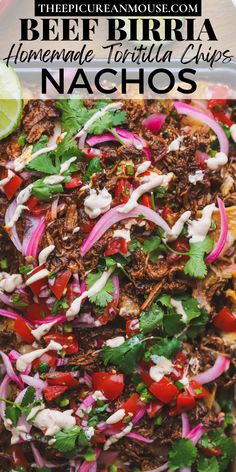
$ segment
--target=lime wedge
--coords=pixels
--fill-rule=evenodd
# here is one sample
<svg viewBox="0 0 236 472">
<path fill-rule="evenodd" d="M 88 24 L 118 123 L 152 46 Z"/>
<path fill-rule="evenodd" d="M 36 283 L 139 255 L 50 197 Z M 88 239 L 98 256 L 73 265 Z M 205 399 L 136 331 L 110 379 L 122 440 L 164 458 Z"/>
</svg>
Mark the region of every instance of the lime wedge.
<svg viewBox="0 0 236 472">
<path fill-rule="evenodd" d="M 6 137 L 14 131 L 17 127 L 19 123 L 22 114 L 23 104 L 21 86 L 17 75 L 13 69 L 8 67 L 2 62 L 0 60 L 0 140 Z"/>
</svg>

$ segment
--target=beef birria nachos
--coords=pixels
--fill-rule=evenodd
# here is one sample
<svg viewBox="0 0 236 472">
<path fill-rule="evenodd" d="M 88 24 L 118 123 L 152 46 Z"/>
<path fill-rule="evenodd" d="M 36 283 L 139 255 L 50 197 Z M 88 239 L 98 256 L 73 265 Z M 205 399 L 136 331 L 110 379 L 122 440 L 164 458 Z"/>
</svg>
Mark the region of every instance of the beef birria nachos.
<svg viewBox="0 0 236 472">
<path fill-rule="evenodd" d="M 0 395 L 1 437 L 0 471 L 138 472 L 142 471 L 221 472 L 230 470 L 234 454 L 233 392 L 236 375 L 236 274 L 235 251 L 236 229 L 236 107 L 233 101 L 212 99 L 207 101 L 122 101 L 88 100 L 77 98 L 57 101 L 30 100 L 26 104 L 17 130 L 0 142 L 1 176 L 0 284 L 1 316 L 0 355 L 2 361 Z"/>
</svg>

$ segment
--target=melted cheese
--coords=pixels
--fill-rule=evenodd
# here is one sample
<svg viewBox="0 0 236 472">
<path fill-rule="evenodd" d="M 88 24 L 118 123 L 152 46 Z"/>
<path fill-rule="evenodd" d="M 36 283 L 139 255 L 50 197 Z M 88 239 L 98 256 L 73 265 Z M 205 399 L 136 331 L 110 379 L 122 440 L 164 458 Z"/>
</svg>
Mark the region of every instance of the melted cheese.
<svg viewBox="0 0 236 472">
<path fill-rule="evenodd" d="M 104 189 L 96 191 L 95 189 L 91 189 L 90 191 L 90 195 L 85 198 L 84 203 L 84 209 L 86 214 L 92 219 L 96 218 L 110 209 L 112 201 L 112 195 L 108 192 L 106 188 L 104 188 Z"/>
<path fill-rule="evenodd" d="M 45 353 L 50 350 L 59 351 L 63 348 L 60 344 L 53 341 L 51 341 L 45 349 L 40 349 L 24 354 L 18 358 L 16 362 L 16 366 L 17 370 L 24 373 L 28 366 L 30 366 L 33 361 L 40 357 Z"/>
<path fill-rule="evenodd" d="M 84 293 L 74 300 L 69 309 L 67 310 L 66 315 L 69 320 L 73 319 L 80 311 L 82 302 L 85 298 L 94 296 L 97 293 L 104 288 L 113 271 L 114 271 L 114 268 L 110 268 L 109 270 L 104 272 L 100 278 L 101 279 L 97 280 L 89 290 L 84 292 Z"/>
<path fill-rule="evenodd" d="M 188 224 L 188 234 L 190 238 L 189 242 L 192 243 L 200 242 L 204 240 L 206 236 L 209 231 L 211 224 L 212 217 L 212 213 L 216 210 L 215 204 L 210 204 L 205 207 L 202 211 L 202 216 L 200 219 L 191 221 Z"/>
<path fill-rule="evenodd" d="M 132 192 L 131 196 L 128 201 L 123 207 L 118 210 L 121 213 L 128 213 L 136 207 L 138 206 L 138 201 L 141 196 L 147 192 L 159 186 L 167 187 L 169 183 L 173 176 L 173 173 L 168 173 L 167 175 L 163 174 L 159 174 L 152 172 L 150 175 L 142 177 L 141 181 L 141 185 Z"/>
</svg>

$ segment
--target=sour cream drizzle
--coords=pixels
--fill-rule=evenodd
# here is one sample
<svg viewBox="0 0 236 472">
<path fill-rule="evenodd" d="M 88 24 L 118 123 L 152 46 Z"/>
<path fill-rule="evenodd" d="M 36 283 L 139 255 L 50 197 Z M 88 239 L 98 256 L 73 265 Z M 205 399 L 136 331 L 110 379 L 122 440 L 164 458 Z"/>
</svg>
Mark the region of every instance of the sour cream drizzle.
<svg viewBox="0 0 236 472">
<path fill-rule="evenodd" d="M 94 295 L 104 288 L 109 278 L 114 270 L 114 268 L 110 268 L 109 270 L 104 272 L 100 278 L 100 279 L 95 282 L 91 288 L 87 291 L 83 292 L 84 293 L 74 300 L 69 309 L 67 310 L 66 315 L 69 320 L 73 319 L 80 311 L 82 302 L 85 298 L 90 297 Z"/>
<path fill-rule="evenodd" d="M 223 152 L 218 152 L 215 157 L 212 157 L 206 160 L 207 167 L 212 170 L 218 170 L 218 168 L 223 166 L 223 165 L 227 164 L 228 160 L 228 159 L 227 155 Z"/>
<path fill-rule="evenodd" d="M 50 323 L 45 323 L 41 325 L 37 328 L 31 331 L 31 333 L 35 338 L 38 341 L 40 341 L 42 337 L 46 335 L 49 332 L 56 322 L 57 321 L 54 321 Z"/>
<path fill-rule="evenodd" d="M 173 173 L 163 174 L 159 174 L 152 172 L 150 175 L 142 177 L 141 181 L 141 185 L 133 191 L 130 198 L 126 204 L 121 208 L 118 211 L 121 213 L 127 213 L 134 209 L 138 204 L 138 201 L 141 196 L 145 193 L 157 187 L 158 186 L 162 186 L 167 187 L 169 183 L 173 176 Z"/>
<path fill-rule="evenodd" d="M 204 240 L 209 230 L 211 225 L 212 215 L 216 208 L 215 204 L 210 204 L 205 207 L 202 211 L 202 216 L 200 219 L 191 221 L 188 222 L 188 234 L 190 237 L 189 243 L 193 243 L 200 242 Z"/>
<path fill-rule="evenodd" d="M 10 221 L 6 224 L 6 228 L 10 229 L 11 228 L 13 227 L 20 217 L 23 210 L 28 210 L 28 207 L 23 204 L 29 199 L 29 198 L 32 192 L 32 188 L 33 186 L 34 185 L 30 184 L 18 194 L 16 201 L 17 205 Z"/>
<path fill-rule="evenodd" d="M 41 411 L 39 411 L 33 421 L 33 425 L 37 428 L 41 430 L 46 436 L 53 436 L 58 432 L 63 429 L 68 429 L 76 424 L 76 419 L 72 415 L 74 410 L 66 410 L 62 412 L 58 410 L 54 410 L 46 408 Z"/>
<path fill-rule="evenodd" d="M 110 193 L 108 192 L 106 188 L 105 188 L 101 190 L 90 189 L 90 195 L 85 198 L 84 203 L 84 209 L 86 214 L 92 219 L 96 218 L 110 209 L 112 201 L 112 197 Z"/>
<path fill-rule="evenodd" d="M 182 321 L 185 322 L 187 321 L 187 314 L 184 309 L 182 302 L 173 298 L 171 298 L 171 303 L 172 305 L 175 309 L 177 313 L 177 314 L 181 315 Z"/>
<path fill-rule="evenodd" d="M 55 245 L 49 245 L 40 252 L 38 257 L 39 265 L 42 265 L 46 263 L 47 259 L 52 252 L 54 251 L 55 247 Z"/>
<path fill-rule="evenodd" d="M 10 180 L 16 175 L 10 170 L 8 170 L 8 174 L 7 177 L 3 178 L 5 179 L 0 180 L 0 187 L 4 187 L 6 184 L 10 182 Z"/>
<path fill-rule="evenodd" d="M 183 229 L 184 225 L 189 219 L 191 215 L 191 211 L 187 211 L 183 213 L 173 226 L 168 234 L 166 234 L 166 238 L 165 236 L 166 241 L 172 241 L 176 240 L 181 233 Z"/>
<path fill-rule="evenodd" d="M 25 371 L 30 364 L 35 360 L 40 357 L 45 353 L 51 350 L 56 351 L 60 351 L 62 348 L 62 346 L 54 341 L 51 341 L 45 349 L 39 349 L 26 354 L 24 354 L 17 359 L 16 363 L 16 367 L 19 372 L 25 372 Z"/>
<path fill-rule="evenodd" d="M 47 277 L 50 273 L 47 269 L 43 269 L 38 272 L 34 274 L 30 277 L 29 277 L 25 283 L 28 286 L 35 282 L 44 278 Z"/>
<path fill-rule="evenodd" d="M 0 275 L 0 292 L 3 291 L 10 293 L 14 292 L 16 289 L 22 287 L 23 283 L 23 280 L 21 275 L 19 274 L 10 274 L 5 272 L 1 272 Z"/>
</svg>

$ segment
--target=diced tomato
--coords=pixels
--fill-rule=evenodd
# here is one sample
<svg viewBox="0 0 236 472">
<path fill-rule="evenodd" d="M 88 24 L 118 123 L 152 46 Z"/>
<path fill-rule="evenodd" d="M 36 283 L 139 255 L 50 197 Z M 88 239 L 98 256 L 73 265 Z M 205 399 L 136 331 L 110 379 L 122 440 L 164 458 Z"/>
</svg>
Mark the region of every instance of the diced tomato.
<svg viewBox="0 0 236 472">
<path fill-rule="evenodd" d="M 41 364 L 43 363 L 48 364 L 49 367 L 53 367 L 56 366 L 57 362 L 57 353 L 54 351 L 49 351 L 45 353 L 40 357 L 33 361 L 33 363 L 32 363 L 35 370 L 38 370 Z"/>
<path fill-rule="evenodd" d="M 185 354 L 181 352 L 177 354 L 173 362 L 174 372 L 171 373 L 171 378 L 176 381 L 182 378 L 183 376 L 184 370 L 187 364 L 187 358 Z"/>
<path fill-rule="evenodd" d="M 78 380 L 73 376 L 71 372 L 51 372 L 47 374 L 46 375 L 46 382 L 47 380 L 49 386 L 59 386 L 76 387 L 80 385 Z"/>
<path fill-rule="evenodd" d="M 230 311 L 229 307 L 224 306 L 220 312 L 214 317 L 213 322 L 216 327 L 221 330 L 227 332 L 235 332 L 236 330 L 236 315 Z"/>
<path fill-rule="evenodd" d="M 25 341 L 30 344 L 32 344 L 35 340 L 34 336 L 31 334 L 31 330 L 29 326 L 22 318 L 18 317 L 15 321 L 14 325 L 14 329 L 19 336 Z"/>
<path fill-rule="evenodd" d="M 43 393 L 44 397 L 47 402 L 50 402 L 55 399 L 62 395 L 64 392 L 68 390 L 68 387 L 66 386 L 48 386 L 43 389 Z"/>
<path fill-rule="evenodd" d="M 104 253 L 104 256 L 109 256 L 120 253 L 127 253 L 128 249 L 128 245 L 126 240 L 124 238 L 120 237 L 115 237 L 108 242 L 107 247 L 107 248 Z"/>
<path fill-rule="evenodd" d="M 58 276 L 57 277 L 53 285 L 49 285 L 51 286 L 49 287 L 59 301 L 62 297 L 66 288 L 70 278 L 72 274 L 71 270 L 66 270 Z"/>
<path fill-rule="evenodd" d="M 142 405 L 142 404 L 140 401 L 139 395 L 137 393 L 133 393 L 128 400 L 119 407 L 122 409 L 124 409 L 127 415 L 129 414 L 136 415 L 140 409 Z"/>
<path fill-rule="evenodd" d="M 149 208 L 152 208 L 152 200 L 150 195 L 145 194 L 144 196 L 143 194 L 141 201 L 142 205 L 143 205 Z"/>
<path fill-rule="evenodd" d="M 84 148 L 83 151 L 88 159 L 94 159 L 92 158 L 101 156 L 101 151 L 99 149 L 93 148 Z"/>
<path fill-rule="evenodd" d="M 94 390 L 98 390 L 102 392 L 105 397 L 109 400 L 113 400 L 119 397 L 119 395 L 123 392 L 124 388 L 124 375 L 122 374 L 114 374 L 107 372 L 97 372 L 92 375 L 93 383 Z"/>
<path fill-rule="evenodd" d="M 9 200 L 11 200 L 16 193 L 23 181 L 18 175 L 14 175 L 8 183 L 3 187 L 3 191 Z M 7 178 L 8 176 L 8 169 L 4 174 L 2 178 L 3 179 Z"/>
<path fill-rule="evenodd" d="M 150 391 L 157 399 L 166 404 L 170 403 L 178 394 L 179 392 L 178 388 L 170 381 L 165 377 L 164 377 L 158 382 L 156 382 L 151 385 L 149 389 Z"/>
<path fill-rule="evenodd" d="M 208 157 L 209 156 L 205 155 L 206 154 L 201 152 L 201 151 L 196 151 L 195 156 L 195 160 L 199 168 L 203 170 L 207 169 L 207 165 L 206 161 Z"/>
<path fill-rule="evenodd" d="M 62 335 L 62 334 L 55 333 L 53 334 L 49 334 L 44 337 L 44 340 L 48 343 L 53 340 L 53 341 L 57 342 L 62 345 L 63 349 L 64 350 L 66 354 L 74 354 L 78 352 L 78 344 L 76 338 L 76 336 L 72 334 L 66 334 Z"/>
<path fill-rule="evenodd" d="M 170 410 L 169 413 L 170 416 L 174 416 L 190 410 L 195 406 L 195 401 L 194 397 L 189 394 L 185 392 L 183 393 L 181 393 L 178 395 L 176 407 Z"/>
<path fill-rule="evenodd" d="M 95 224 L 95 221 L 93 220 L 85 219 L 81 222 L 80 223 L 80 230 L 82 234 L 86 234 L 90 233 L 90 232 Z"/>
<path fill-rule="evenodd" d="M 161 410 L 163 408 L 163 404 L 155 400 L 152 400 L 147 406 L 147 413 L 150 418 L 154 418 Z"/>
<path fill-rule="evenodd" d="M 115 197 L 117 202 L 120 203 L 125 203 L 129 200 L 131 192 L 131 186 L 129 182 L 124 179 L 120 179 L 117 184 L 115 188 Z"/>
<path fill-rule="evenodd" d="M 210 448 L 212 449 L 208 448 L 200 447 L 201 451 L 202 452 L 204 456 L 209 457 L 217 456 L 221 456 L 225 453 L 219 448 Z"/>
<path fill-rule="evenodd" d="M 81 186 L 82 184 L 83 183 L 81 178 L 79 174 L 77 173 L 75 173 L 69 182 L 66 183 L 65 186 L 66 189 L 71 189 L 76 188 Z"/>
<path fill-rule="evenodd" d="M 173 210 L 167 205 L 165 205 L 162 210 L 162 211 L 161 215 L 164 220 L 168 221 L 168 218 L 173 215 Z"/>
<path fill-rule="evenodd" d="M 227 104 L 228 100 L 226 99 L 214 98 L 209 100 L 208 101 L 208 108 L 211 110 L 219 107 L 224 108 Z"/>
<path fill-rule="evenodd" d="M 136 319 L 132 319 L 134 320 L 127 320 L 126 323 L 126 335 L 129 337 L 133 335 L 134 334 L 139 334 L 140 332 L 139 325 L 139 321 Z"/>
<path fill-rule="evenodd" d="M 44 277 L 44 278 L 30 284 L 30 289 L 32 290 L 33 294 L 37 296 L 39 295 L 42 288 L 46 285 L 48 281 L 47 277 Z M 41 266 L 36 267 L 30 274 L 26 275 L 26 280 L 33 275 L 39 272 L 44 269 L 45 269 L 45 265 L 41 265 Z"/>
<path fill-rule="evenodd" d="M 222 124 L 230 127 L 234 124 L 232 120 L 222 111 L 214 111 L 213 113 L 216 120 L 221 122 Z"/>
<path fill-rule="evenodd" d="M 204 398 L 208 396 L 209 394 L 208 390 L 200 384 L 194 380 L 192 380 L 189 382 L 189 386 L 186 388 L 189 393 L 195 398 Z"/>
<path fill-rule="evenodd" d="M 40 203 L 33 208 L 32 209 L 30 213 L 34 216 L 40 216 L 45 214 L 50 208 L 51 210 L 51 206 L 50 204 L 46 204 Z"/>
<path fill-rule="evenodd" d="M 26 315 L 28 320 L 30 321 L 34 321 L 34 322 L 39 320 L 41 321 L 45 319 L 46 321 L 47 317 L 50 317 L 50 312 L 46 303 L 44 302 L 40 302 L 42 303 L 33 303 L 26 307 Z"/>
<path fill-rule="evenodd" d="M 27 199 L 26 205 L 28 208 L 31 213 L 31 211 L 34 207 L 35 208 L 36 205 L 38 205 L 39 201 L 36 197 L 32 195 L 28 200 Z"/>
<path fill-rule="evenodd" d="M 22 445 L 18 444 L 16 444 L 14 445 L 9 447 L 6 452 L 8 453 L 11 458 L 12 464 L 15 467 L 13 468 L 23 467 L 27 469 L 28 469 L 29 465 L 29 463 L 26 458 L 24 454 L 22 449 Z"/>
<path fill-rule="evenodd" d="M 154 382 L 154 380 L 150 377 L 149 372 L 145 371 L 146 370 L 141 370 L 140 373 L 141 378 L 143 382 L 148 387 L 150 387 Z"/>
</svg>

